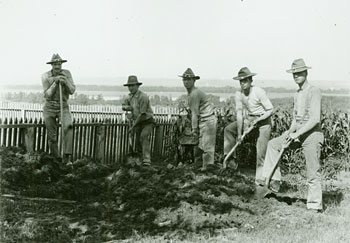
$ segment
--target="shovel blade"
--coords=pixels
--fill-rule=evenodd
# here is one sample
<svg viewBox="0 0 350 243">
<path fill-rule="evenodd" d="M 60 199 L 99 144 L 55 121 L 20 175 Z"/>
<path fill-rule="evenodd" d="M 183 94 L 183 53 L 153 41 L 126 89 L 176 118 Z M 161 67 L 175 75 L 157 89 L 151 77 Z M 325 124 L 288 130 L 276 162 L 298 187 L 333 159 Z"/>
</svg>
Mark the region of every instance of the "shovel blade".
<svg viewBox="0 0 350 243">
<path fill-rule="evenodd" d="M 262 199 L 273 193 L 271 190 L 264 186 L 265 187 L 259 186 L 258 185 L 255 189 L 254 196 L 255 199 Z"/>
</svg>

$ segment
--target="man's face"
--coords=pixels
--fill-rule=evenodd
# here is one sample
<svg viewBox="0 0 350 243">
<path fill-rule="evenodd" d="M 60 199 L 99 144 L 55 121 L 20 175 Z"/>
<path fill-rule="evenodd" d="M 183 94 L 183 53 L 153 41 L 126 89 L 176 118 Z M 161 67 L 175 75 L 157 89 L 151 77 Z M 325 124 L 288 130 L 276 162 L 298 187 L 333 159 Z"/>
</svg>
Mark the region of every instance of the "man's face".
<svg viewBox="0 0 350 243">
<path fill-rule="evenodd" d="M 242 90 L 245 90 L 250 89 L 252 83 L 252 79 L 251 77 L 247 77 L 247 78 L 240 80 L 240 85 Z"/>
<path fill-rule="evenodd" d="M 301 85 L 305 82 L 307 75 L 307 71 L 303 71 L 301 72 L 293 73 L 293 77 L 295 82 L 299 85 Z"/>
<path fill-rule="evenodd" d="M 133 85 L 128 85 L 129 92 L 132 94 L 134 94 L 138 91 L 139 85 L 135 84 L 131 84 Z"/>
<path fill-rule="evenodd" d="M 58 63 L 53 63 L 51 64 L 53 71 L 57 73 L 61 71 L 62 69 L 62 63 L 60 62 L 56 62 Z"/>
<path fill-rule="evenodd" d="M 187 79 L 183 79 L 183 82 L 184 86 L 186 89 L 190 89 L 194 87 L 195 79 L 191 78 L 185 78 Z"/>
</svg>

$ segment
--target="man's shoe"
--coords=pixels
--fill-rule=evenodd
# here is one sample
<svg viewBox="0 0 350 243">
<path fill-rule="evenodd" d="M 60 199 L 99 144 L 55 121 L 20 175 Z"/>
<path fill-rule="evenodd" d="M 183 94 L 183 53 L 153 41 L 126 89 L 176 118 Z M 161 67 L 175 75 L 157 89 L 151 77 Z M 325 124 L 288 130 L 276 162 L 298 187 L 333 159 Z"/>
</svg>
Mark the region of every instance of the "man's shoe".
<svg viewBox="0 0 350 243">
<path fill-rule="evenodd" d="M 308 208 L 308 211 L 315 213 L 323 213 L 323 210 L 322 209 L 318 209 Z"/>
<path fill-rule="evenodd" d="M 256 185 L 259 186 L 264 186 L 265 185 L 265 181 L 261 179 L 256 179 L 255 182 Z"/>
<path fill-rule="evenodd" d="M 62 161 L 64 164 L 68 164 L 71 163 L 70 158 L 70 154 L 64 154 L 63 159 L 62 157 Z"/>
<path fill-rule="evenodd" d="M 142 164 L 142 166 L 148 167 L 151 166 L 151 162 L 145 161 L 143 161 Z"/>
<path fill-rule="evenodd" d="M 280 181 L 276 180 L 271 180 L 269 187 L 271 191 L 276 192 L 274 193 L 278 193 L 280 189 L 280 183 L 281 185 Z"/>
</svg>

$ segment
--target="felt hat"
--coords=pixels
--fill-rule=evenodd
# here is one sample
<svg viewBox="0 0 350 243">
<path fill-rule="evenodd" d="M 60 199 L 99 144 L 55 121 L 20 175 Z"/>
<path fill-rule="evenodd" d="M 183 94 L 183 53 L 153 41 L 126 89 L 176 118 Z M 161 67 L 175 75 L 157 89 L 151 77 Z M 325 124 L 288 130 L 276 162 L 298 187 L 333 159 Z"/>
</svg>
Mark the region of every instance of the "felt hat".
<svg viewBox="0 0 350 243">
<path fill-rule="evenodd" d="M 127 83 L 124 84 L 124 86 L 126 86 L 135 85 L 135 84 L 140 86 L 141 85 L 143 84 L 140 82 L 138 82 L 137 76 L 133 75 L 130 75 L 128 78 Z"/>
<path fill-rule="evenodd" d="M 64 60 L 57 54 L 53 54 L 52 59 L 51 57 L 51 61 L 47 62 L 47 64 L 60 63 L 68 62 L 66 61 L 68 60 Z"/>
<path fill-rule="evenodd" d="M 311 67 L 306 66 L 306 65 L 303 59 L 301 58 L 294 60 L 291 66 L 291 69 L 287 70 L 286 71 L 286 72 L 291 73 L 295 73 L 304 71 L 308 69 L 311 69 Z"/>
<path fill-rule="evenodd" d="M 191 68 L 187 68 L 185 72 L 184 71 L 183 75 L 179 75 L 179 77 L 182 77 L 184 79 L 196 79 L 194 80 L 200 79 L 200 76 L 196 76 L 193 72 Z"/>
<path fill-rule="evenodd" d="M 246 78 L 249 77 L 257 75 L 255 74 L 257 73 L 253 73 L 246 67 L 244 67 L 240 69 L 238 73 L 238 76 L 234 77 L 233 79 L 237 80 L 241 80 Z"/>
</svg>

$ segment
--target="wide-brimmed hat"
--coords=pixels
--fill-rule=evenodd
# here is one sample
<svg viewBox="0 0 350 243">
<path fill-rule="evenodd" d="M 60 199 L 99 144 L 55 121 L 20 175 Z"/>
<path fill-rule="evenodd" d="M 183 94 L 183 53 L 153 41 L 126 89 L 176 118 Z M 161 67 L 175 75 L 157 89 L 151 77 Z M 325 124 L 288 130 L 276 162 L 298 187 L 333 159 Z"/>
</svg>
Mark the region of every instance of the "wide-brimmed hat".
<svg viewBox="0 0 350 243">
<path fill-rule="evenodd" d="M 53 54 L 52 59 L 51 57 L 51 61 L 47 62 L 47 64 L 60 63 L 68 62 L 66 61 L 68 60 L 64 60 L 57 54 Z"/>
<path fill-rule="evenodd" d="M 133 75 L 130 75 L 128 78 L 127 83 L 123 85 L 126 86 L 135 85 L 135 84 L 140 86 L 141 85 L 143 84 L 140 82 L 138 82 L 137 76 Z"/>
<path fill-rule="evenodd" d="M 311 67 L 306 66 L 306 65 L 303 59 L 301 58 L 297 59 L 295 59 L 292 64 L 291 67 L 291 69 L 287 70 L 286 71 L 286 72 L 291 73 L 295 73 L 304 71 L 308 69 L 311 69 Z"/>
<path fill-rule="evenodd" d="M 196 79 L 194 80 L 200 79 L 200 76 L 196 76 L 193 72 L 191 68 L 187 68 L 185 72 L 184 71 L 183 75 L 179 75 L 179 77 L 182 77 L 184 79 Z"/>
<path fill-rule="evenodd" d="M 233 79 L 237 80 L 241 80 L 246 78 L 249 77 L 257 75 L 255 74 L 257 73 L 253 73 L 246 67 L 244 67 L 240 69 L 238 73 L 238 76 L 234 77 Z"/>
</svg>

